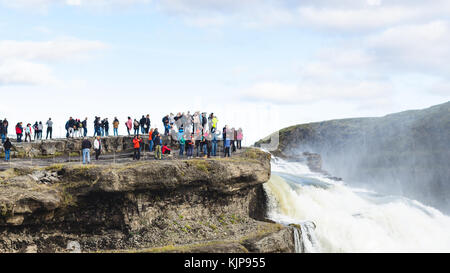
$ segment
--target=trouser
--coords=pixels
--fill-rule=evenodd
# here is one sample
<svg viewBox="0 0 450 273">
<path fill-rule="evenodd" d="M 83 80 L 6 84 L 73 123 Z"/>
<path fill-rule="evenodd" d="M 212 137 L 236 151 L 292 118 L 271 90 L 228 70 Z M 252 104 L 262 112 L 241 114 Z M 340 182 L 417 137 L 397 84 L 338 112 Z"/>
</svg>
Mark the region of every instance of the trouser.
<svg viewBox="0 0 450 273">
<path fill-rule="evenodd" d="M 230 157 L 230 147 L 225 147 L 225 152 L 224 156 L 227 157 L 227 156 Z"/>
<path fill-rule="evenodd" d="M 100 156 L 101 150 L 99 149 L 95 149 L 95 157 L 97 161 L 99 158 L 99 154 Z"/>
<path fill-rule="evenodd" d="M 109 129 L 106 129 L 104 130 L 105 136 L 109 136 Z"/>
<path fill-rule="evenodd" d="M 38 139 L 39 134 L 37 130 L 35 130 L 34 139 L 34 140 Z"/>
<path fill-rule="evenodd" d="M 203 151 L 204 155 L 207 155 L 207 145 L 205 142 L 203 145 Z"/>
<path fill-rule="evenodd" d="M 183 156 L 184 148 L 185 150 L 185 145 L 184 144 L 180 144 L 180 148 L 179 155 L 182 156 Z"/>
<path fill-rule="evenodd" d="M 25 142 L 27 142 L 28 137 L 30 142 L 31 142 L 31 137 L 30 133 L 25 133 Z"/>
<path fill-rule="evenodd" d="M 38 139 L 42 139 L 42 130 L 39 130 L 38 133 Z"/>
<path fill-rule="evenodd" d="M 84 137 L 88 136 L 87 135 L 87 128 L 83 128 L 84 130 Z"/>
<path fill-rule="evenodd" d="M 155 148 L 155 159 L 162 159 L 161 150 L 161 145 L 156 145 Z"/>
<path fill-rule="evenodd" d="M 145 127 L 145 134 L 148 134 L 149 130 L 148 126 L 146 129 Z"/>
<path fill-rule="evenodd" d="M 10 161 L 10 150 L 8 149 L 6 150 L 5 151 L 5 159 L 6 161 Z"/>
<path fill-rule="evenodd" d="M 105 131 L 103 127 L 100 127 L 100 132 L 101 136 L 104 136 L 104 131 Z"/>
<path fill-rule="evenodd" d="M 1 134 L 1 141 L 3 144 L 6 140 L 6 135 L 5 134 Z"/>
<path fill-rule="evenodd" d="M 213 140 L 212 145 L 212 150 L 211 152 L 213 156 L 216 156 L 217 154 L 217 142 L 214 142 Z"/>
<path fill-rule="evenodd" d="M 209 158 L 211 155 L 212 146 L 211 143 L 207 143 L 206 147 L 207 151 L 207 157 Z"/>
<path fill-rule="evenodd" d="M 139 133 L 139 128 L 135 128 L 134 131 L 134 135 L 138 135 Z"/>
<path fill-rule="evenodd" d="M 50 139 L 52 139 L 52 127 L 48 127 L 47 130 L 46 134 L 46 138 L 47 140 L 50 134 Z"/>
<path fill-rule="evenodd" d="M 113 132 L 114 136 L 118 136 L 118 128 L 114 128 Z"/>
<path fill-rule="evenodd" d="M 241 141 L 243 140 L 237 140 L 237 148 L 240 149 L 241 149 Z"/>
<path fill-rule="evenodd" d="M 130 135 L 130 129 L 128 127 L 127 130 L 128 135 Z"/>
<path fill-rule="evenodd" d="M 164 135 L 168 135 L 169 133 L 169 128 L 166 124 L 165 126 L 165 130 Z"/>
<path fill-rule="evenodd" d="M 22 142 L 22 136 L 24 135 L 20 134 L 17 134 L 17 142 Z"/>
<path fill-rule="evenodd" d="M 149 151 L 152 152 L 153 150 L 153 140 L 149 140 Z"/>
<path fill-rule="evenodd" d="M 90 163 L 90 149 L 86 148 L 82 150 L 83 164 Z"/>
<path fill-rule="evenodd" d="M 188 145 L 187 155 L 188 157 L 192 157 L 193 155 L 193 145 Z"/>
<path fill-rule="evenodd" d="M 141 126 L 141 133 L 144 134 L 145 133 L 145 129 L 144 126 Z"/>
<path fill-rule="evenodd" d="M 138 148 L 134 148 L 134 154 L 133 159 L 138 160 L 140 159 L 140 147 Z"/>
<path fill-rule="evenodd" d="M 74 129 L 75 128 L 70 128 L 68 129 L 69 137 L 72 137 L 73 139 Z"/>
</svg>

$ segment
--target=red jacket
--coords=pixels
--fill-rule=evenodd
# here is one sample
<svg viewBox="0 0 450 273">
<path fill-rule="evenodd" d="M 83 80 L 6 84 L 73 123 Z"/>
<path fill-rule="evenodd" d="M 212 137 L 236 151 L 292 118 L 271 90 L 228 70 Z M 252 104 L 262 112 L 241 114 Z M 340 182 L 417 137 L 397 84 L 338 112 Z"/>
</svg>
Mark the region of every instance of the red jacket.
<svg viewBox="0 0 450 273">
<path fill-rule="evenodd" d="M 138 139 L 133 139 L 134 148 L 139 148 L 140 146 L 140 142 L 142 142 L 142 140 Z"/>
<path fill-rule="evenodd" d="M 16 134 L 22 134 L 22 129 L 18 126 L 16 126 Z"/>
<path fill-rule="evenodd" d="M 170 147 L 169 149 L 165 144 L 162 148 L 162 154 L 166 153 L 164 152 L 167 151 L 171 151 Z"/>
</svg>

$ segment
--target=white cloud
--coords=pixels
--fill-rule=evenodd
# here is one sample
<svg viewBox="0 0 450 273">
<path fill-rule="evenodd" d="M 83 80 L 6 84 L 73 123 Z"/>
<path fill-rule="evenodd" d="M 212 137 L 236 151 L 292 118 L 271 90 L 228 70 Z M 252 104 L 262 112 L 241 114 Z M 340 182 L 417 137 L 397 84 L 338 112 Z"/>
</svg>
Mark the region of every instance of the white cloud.
<svg viewBox="0 0 450 273">
<path fill-rule="evenodd" d="M 355 83 L 341 81 L 327 82 L 306 81 L 295 84 L 290 84 L 275 82 L 266 82 L 256 84 L 242 91 L 244 98 L 251 100 L 264 101 L 281 104 L 292 104 L 313 103 L 319 101 L 329 100 L 362 101 L 366 103 L 374 99 L 379 99 L 388 96 L 392 91 L 392 86 L 388 83 L 362 81 Z"/>
<path fill-rule="evenodd" d="M 63 38 L 44 42 L 26 41 L 14 41 L 12 40 L 0 41 L 0 84 L 52 84 L 57 82 L 52 72 L 49 62 L 57 62 L 63 60 L 70 60 L 84 58 L 92 51 L 106 48 L 106 45 L 98 41 L 87 41 L 71 38 Z"/>
<path fill-rule="evenodd" d="M 366 39 L 366 46 L 370 49 L 375 51 L 380 58 L 390 65 L 395 65 L 396 62 L 404 67 L 426 66 L 433 69 L 441 69 L 444 67 L 450 68 L 448 60 L 450 57 L 450 24 L 446 21 L 434 21 L 428 23 L 422 24 L 404 25 L 392 27 L 385 30 L 380 33 L 370 35 Z"/>
</svg>

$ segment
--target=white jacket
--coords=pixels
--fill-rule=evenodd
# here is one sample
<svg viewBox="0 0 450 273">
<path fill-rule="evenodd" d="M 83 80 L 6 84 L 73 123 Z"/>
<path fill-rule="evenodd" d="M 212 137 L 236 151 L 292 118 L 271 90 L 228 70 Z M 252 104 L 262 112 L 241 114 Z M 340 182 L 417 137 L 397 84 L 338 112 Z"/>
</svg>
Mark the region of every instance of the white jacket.
<svg viewBox="0 0 450 273">
<path fill-rule="evenodd" d="M 99 140 L 95 139 L 94 142 L 94 148 L 95 150 L 100 149 L 101 144 Z"/>
</svg>

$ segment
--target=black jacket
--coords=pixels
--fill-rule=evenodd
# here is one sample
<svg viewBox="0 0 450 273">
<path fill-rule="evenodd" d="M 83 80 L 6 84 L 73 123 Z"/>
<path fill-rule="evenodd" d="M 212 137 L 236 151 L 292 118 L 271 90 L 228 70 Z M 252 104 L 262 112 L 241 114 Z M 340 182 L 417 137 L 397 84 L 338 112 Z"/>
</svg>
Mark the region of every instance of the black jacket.
<svg viewBox="0 0 450 273">
<path fill-rule="evenodd" d="M 155 136 L 153 139 L 154 145 L 156 146 L 160 145 L 161 141 L 159 136 Z"/>
<path fill-rule="evenodd" d="M 84 141 L 83 139 L 82 145 L 82 149 L 90 149 L 92 146 L 91 142 L 87 139 L 85 139 Z"/>
<path fill-rule="evenodd" d="M 10 141 L 8 139 L 3 145 L 4 149 L 6 150 L 10 150 L 12 147 L 12 145 Z"/>
</svg>

